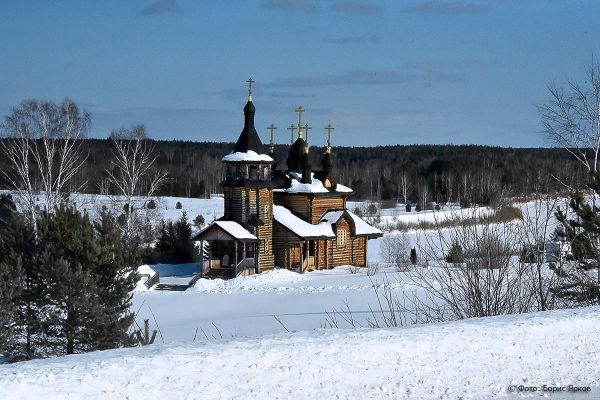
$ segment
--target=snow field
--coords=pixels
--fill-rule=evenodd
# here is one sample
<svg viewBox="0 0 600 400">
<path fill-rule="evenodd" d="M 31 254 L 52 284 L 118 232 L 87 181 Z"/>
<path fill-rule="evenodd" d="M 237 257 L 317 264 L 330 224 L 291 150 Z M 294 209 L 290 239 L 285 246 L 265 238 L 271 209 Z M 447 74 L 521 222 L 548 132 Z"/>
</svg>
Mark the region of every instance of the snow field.
<svg viewBox="0 0 600 400">
<path fill-rule="evenodd" d="M 416 326 L 397 329 L 322 330 L 278 334 L 256 338 L 239 338 L 210 341 L 199 339 L 192 343 L 106 351 L 0 366 L 0 385 L 3 399 L 145 399 L 149 398 L 172 399 L 390 399 L 485 399 L 518 397 L 507 390 L 509 385 L 567 385 L 590 386 L 592 397 L 600 392 L 599 342 L 600 334 L 600 307 L 468 320 L 442 324 Z M 566 393 L 548 396 L 554 399 L 594 398 L 581 394 Z"/>
</svg>

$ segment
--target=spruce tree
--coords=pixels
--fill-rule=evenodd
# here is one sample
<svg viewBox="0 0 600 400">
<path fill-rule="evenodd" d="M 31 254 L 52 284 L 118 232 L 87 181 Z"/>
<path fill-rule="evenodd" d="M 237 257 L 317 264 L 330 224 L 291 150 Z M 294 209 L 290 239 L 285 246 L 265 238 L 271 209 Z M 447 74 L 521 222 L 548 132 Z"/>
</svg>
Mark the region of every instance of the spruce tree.
<svg viewBox="0 0 600 400">
<path fill-rule="evenodd" d="M 100 220 L 94 224 L 98 246 L 97 262 L 94 267 L 97 294 L 102 306 L 102 313 L 98 315 L 96 346 L 100 349 L 114 348 L 127 343 L 128 339 L 127 331 L 133 322 L 134 316 L 130 311 L 132 292 L 139 278 L 137 272 L 137 266 L 140 262 L 139 251 L 129 245 L 121 238 L 119 225 L 112 215 L 105 212 L 100 215 Z"/>
<path fill-rule="evenodd" d="M 6 226 L 0 231 L 0 324 L 2 331 L 0 335 L 0 353 L 8 354 L 13 361 L 27 360 L 44 355 L 43 336 L 41 332 L 43 307 L 41 299 L 44 286 L 37 261 L 36 242 L 33 228 L 22 215 L 13 213 Z M 5 324 L 9 317 L 9 325 Z"/>
<path fill-rule="evenodd" d="M 39 221 L 40 259 L 41 270 L 47 284 L 47 290 L 44 300 L 48 307 L 48 318 L 45 322 L 45 333 L 50 355 L 68 354 L 116 347 L 127 343 L 127 330 L 133 318 L 129 310 L 131 298 L 131 292 L 137 281 L 136 265 L 138 261 L 137 253 L 130 245 L 126 245 L 121 235 L 118 223 L 106 213 L 102 214 L 99 222 L 92 224 L 86 214 L 81 214 L 70 206 L 61 205 L 51 214 L 45 213 Z"/>
<path fill-rule="evenodd" d="M 40 259 L 41 271 L 46 281 L 47 291 L 44 301 L 48 308 L 47 318 L 45 324 L 49 355 L 72 354 L 96 349 L 96 331 L 101 329 L 102 304 L 96 289 L 97 281 L 94 270 L 99 250 L 94 235 L 94 229 L 87 215 L 82 215 L 72 207 L 62 204 L 55 209 L 54 214 L 44 213 L 39 222 Z"/>
<path fill-rule="evenodd" d="M 587 200 L 583 192 L 577 192 L 572 195 L 569 206 L 574 215 L 570 216 L 559 209 L 556 215 L 558 221 L 562 224 L 566 238 L 571 245 L 571 249 L 575 260 L 574 265 L 567 263 L 558 267 L 551 265 L 563 280 L 554 290 L 557 295 L 580 303 L 600 303 L 600 208 L 597 204 L 600 193 L 600 170 L 592 175 L 588 187 L 594 191 L 593 197 Z"/>
<path fill-rule="evenodd" d="M 0 229 L 6 227 L 10 221 L 12 217 L 16 212 L 16 207 L 11 195 L 9 194 L 0 194 Z"/>
<path fill-rule="evenodd" d="M 11 265 L 3 260 L 0 263 L 0 364 L 3 356 L 9 358 L 12 354 L 11 347 L 14 342 L 15 332 L 15 324 L 16 308 L 14 300 L 18 292 L 18 288 L 15 284 L 18 280 L 18 276 L 21 272 L 22 267 L 22 263 L 18 262 L 16 266 Z"/>
<path fill-rule="evenodd" d="M 193 243 L 191 240 L 192 229 L 187 219 L 187 215 L 185 210 L 179 220 L 175 223 L 174 230 L 174 248 L 180 258 L 184 262 L 189 262 L 193 261 Z"/>
</svg>

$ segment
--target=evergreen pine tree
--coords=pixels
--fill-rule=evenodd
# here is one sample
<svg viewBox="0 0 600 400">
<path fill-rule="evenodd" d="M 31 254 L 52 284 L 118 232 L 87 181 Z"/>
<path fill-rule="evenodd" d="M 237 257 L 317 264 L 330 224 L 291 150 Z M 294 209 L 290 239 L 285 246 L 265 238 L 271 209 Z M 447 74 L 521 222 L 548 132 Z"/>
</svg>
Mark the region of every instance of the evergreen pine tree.
<svg viewBox="0 0 600 400">
<path fill-rule="evenodd" d="M 8 354 L 13 361 L 27 360 L 44 355 L 43 344 L 43 338 L 40 331 L 42 322 L 41 317 L 43 308 L 41 298 L 43 291 L 43 283 L 37 262 L 36 245 L 33 228 L 22 215 L 13 213 L 6 226 L 0 230 L 0 331 L 0 352 Z M 7 326 L 7 317 L 9 322 Z"/>
<path fill-rule="evenodd" d="M 7 194 L 2 194 L 0 197 L 0 228 L 3 228 L 7 226 L 11 218 L 16 212 L 16 207 L 11 195 Z"/>
<path fill-rule="evenodd" d="M 102 312 L 97 315 L 95 336 L 96 348 L 101 349 L 113 348 L 128 343 L 128 329 L 133 322 L 134 316 L 130 311 L 132 292 L 139 278 L 137 272 L 137 266 L 140 262 L 138 249 L 129 246 L 122 240 L 118 223 L 109 213 L 104 212 L 100 216 L 100 220 L 94 224 L 98 246 L 97 260 L 92 271 L 95 276 L 97 294 L 102 306 Z"/>
<path fill-rule="evenodd" d="M 600 207 L 596 204 L 600 191 L 600 170 L 592 175 L 589 186 L 594 192 L 593 198 L 587 200 L 582 192 L 577 192 L 572 195 L 569 206 L 575 217 L 570 219 L 560 208 L 556 215 L 558 221 L 563 225 L 566 238 L 571 245 L 571 249 L 576 263 L 572 269 L 566 264 L 558 268 L 554 266 L 556 271 L 563 279 L 560 285 L 555 288 L 555 292 L 558 296 L 582 303 L 600 303 Z"/>
<path fill-rule="evenodd" d="M 192 229 L 187 219 L 187 215 L 184 210 L 179 220 L 175 223 L 174 228 L 174 248 L 180 258 L 182 262 L 189 262 L 193 261 L 193 244 L 191 240 Z"/>
<path fill-rule="evenodd" d="M 72 208 L 62 204 L 55 209 L 54 214 L 44 213 L 39 220 L 40 261 L 41 271 L 46 281 L 47 291 L 44 301 L 48 308 L 45 334 L 49 355 L 72 354 L 96 349 L 97 331 L 102 329 L 102 303 L 96 289 L 97 281 L 95 270 L 99 248 L 94 236 L 94 229 L 87 215 L 83 215 Z"/>
<path fill-rule="evenodd" d="M 11 349 L 15 336 L 15 324 L 16 308 L 14 300 L 18 293 L 19 286 L 15 285 L 18 281 L 18 277 L 21 273 L 22 269 L 22 264 L 19 259 L 16 267 L 4 261 L 0 261 L 0 360 L 3 355 L 10 356 L 12 353 Z"/>
</svg>

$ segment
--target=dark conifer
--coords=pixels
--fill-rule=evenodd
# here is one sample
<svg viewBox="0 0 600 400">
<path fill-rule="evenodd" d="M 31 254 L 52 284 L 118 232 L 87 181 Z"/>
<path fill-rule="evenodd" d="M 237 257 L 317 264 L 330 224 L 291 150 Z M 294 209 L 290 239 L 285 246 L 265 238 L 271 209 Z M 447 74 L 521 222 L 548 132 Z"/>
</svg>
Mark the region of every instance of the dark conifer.
<svg viewBox="0 0 600 400">
<path fill-rule="evenodd" d="M 571 244 L 571 250 L 575 259 L 575 267 L 570 269 L 568 264 L 557 267 L 553 266 L 563 279 L 562 283 L 554 290 L 559 296 L 583 303 L 600 303 L 600 249 L 597 245 L 600 241 L 600 208 L 597 200 L 600 193 L 600 170 L 592 176 L 588 187 L 594 191 L 593 197 L 588 200 L 582 192 L 577 192 L 572 195 L 569 206 L 575 218 L 569 218 L 566 213 L 559 209 L 556 216 L 558 221 L 562 224 L 567 241 Z"/>
<path fill-rule="evenodd" d="M 42 321 L 41 317 L 43 310 L 41 298 L 43 291 L 43 283 L 36 257 L 36 245 L 34 232 L 32 227 L 20 214 L 13 214 L 4 228 L 0 232 L 0 353 L 8 354 L 12 360 L 17 361 L 30 359 L 44 355 L 43 348 L 43 337 L 40 332 Z"/>
<path fill-rule="evenodd" d="M 47 284 L 47 290 L 44 300 L 48 307 L 48 318 L 45 325 L 45 333 L 50 355 L 70 354 L 119 346 L 127 341 L 127 330 L 133 319 L 129 311 L 132 290 L 137 280 L 135 269 L 138 259 L 131 247 L 125 247 L 116 221 L 106 213 L 102 214 L 99 222 L 93 225 L 86 214 L 82 214 L 70 207 L 62 205 L 52 215 L 45 213 L 39 221 L 40 257 L 41 272 Z"/>
</svg>

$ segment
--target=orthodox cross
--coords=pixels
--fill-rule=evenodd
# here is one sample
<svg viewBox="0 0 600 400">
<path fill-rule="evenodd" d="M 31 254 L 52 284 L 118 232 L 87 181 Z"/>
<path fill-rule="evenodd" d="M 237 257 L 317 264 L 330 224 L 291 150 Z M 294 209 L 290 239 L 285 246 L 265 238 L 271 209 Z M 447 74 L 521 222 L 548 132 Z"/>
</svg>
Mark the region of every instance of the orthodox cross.
<svg viewBox="0 0 600 400">
<path fill-rule="evenodd" d="M 251 99 L 252 93 L 252 85 L 255 81 L 251 78 L 250 78 L 246 81 L 248 84 L 248 95 L 249 99 Z"/>
<path fill-rule="evenodd" d="M 272 154 L 274 151 L 274 145 L 273 138 L 274 130 L 275 130 L 278 128 L 272 123 L 266 128 L 270 130 L 270 149 Z"/>
<path fill-rule="evenodd" d="M 292 124 L 286 129 L 291 130 L 291 144 L 295 143 L 294 142 L 294 131 L 296 128 L 294 124 Z"/>
<path fill-rule="evenodd" d="M 304 128 L 306 132 L 306 143 L 305 152 L 308 152 L 309 142 L 308 133 L 309 135 L 309 130 L 313 128 L 308 125 L 309 124 L 305 124 Z"/>
<path fill-rule="evenodd" d="M 294 111 L 299 113 L 298 132 L 298 137 L 301 138 L 302 138 L 302 113 L 306 111 L 303 107 L 304 106 L 300 106 Z"/>
<path fill-rule="evenodd" d="M 331 153 L 331 142 L 330 138 L 331 130 L 332 130 L 336 129 L 329 123 L 325 129 L 327 130 L 327 146 L 326 153 L 329 154 Z"/>
</svg>

